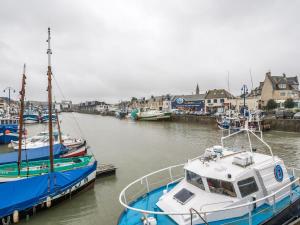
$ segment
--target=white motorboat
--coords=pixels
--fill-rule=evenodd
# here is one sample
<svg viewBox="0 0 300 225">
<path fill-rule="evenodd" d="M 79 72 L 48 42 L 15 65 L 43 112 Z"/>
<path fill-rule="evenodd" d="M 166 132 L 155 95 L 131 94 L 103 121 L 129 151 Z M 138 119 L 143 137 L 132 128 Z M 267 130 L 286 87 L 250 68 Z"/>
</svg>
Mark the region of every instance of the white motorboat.
<svg viewBox="0 0 300 225">
<path fill-rule="evenodd" d="M 221 139 L 222 146 L 214 146 L 205 150 L 204 154 L 183 164 L 173 166 L 153 172 L 129 184 L 120 194 L 119 198 L 120 202 L 126 209 L 120 216 L 118 225 L 171 225 L 208 224 L 212 225 L 227 224 L 283 224 L 300 216 L 300 196 L 299 177 L 295 175 L 298 170 L 294 168 L 287 168 L 281 158 L 274 156 L 271 148 L 262 138 L 246 127 Z M 241 134 L 246 135 L 249 142 L 249 147 L 227 148 L 224 144 L 224 140 Z M 270 154 L 266 154 L 259 149 L 254 148 L 253 139 L 257 139 Z"/>
</svg>

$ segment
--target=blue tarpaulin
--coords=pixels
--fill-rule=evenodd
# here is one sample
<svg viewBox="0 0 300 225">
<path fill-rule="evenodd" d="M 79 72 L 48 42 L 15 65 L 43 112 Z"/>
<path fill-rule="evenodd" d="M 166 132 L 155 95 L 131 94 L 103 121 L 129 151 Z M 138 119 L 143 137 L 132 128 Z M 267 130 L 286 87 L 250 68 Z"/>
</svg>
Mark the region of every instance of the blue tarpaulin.
<svg viewBox="0 0 300 225">
<path fill-rule="evenodd" d="M 28 161 L 49 159 L 49 146 L 45 146 L 45 147 L 36 148 L 34 149 L 22 150 L 22 161 Z M 17 162 L 18 160 L 18 151 L 13 151 L 15 152 L 5 153 L 0 155 L 0 164 L 3 164 Z M 60 144 L 55 144 L 53 147 L 53 154 L 54 158 L 57 158 L 62 154 L 66 153 L 67 151 L 66 147 Z"/>
<path fill-rule="evenodd" d="M 61 193 L 69 189 L 83 179 L 96 170 L 97 163 L 96 160 L 94 164 L 83 168 L 72 170 L 64 172 L 56 172 L 38 176 L 22 179 L 21 180 L 4 183 L 0 184 L 0 198 L 1 202 L 0 207 L 0 218 L 7 216 L 11 214 L 16 210 L 21 211 L 30 208 L 39 204 L 46 200 L 48 196 L 52 197 Z"/>
</svg>

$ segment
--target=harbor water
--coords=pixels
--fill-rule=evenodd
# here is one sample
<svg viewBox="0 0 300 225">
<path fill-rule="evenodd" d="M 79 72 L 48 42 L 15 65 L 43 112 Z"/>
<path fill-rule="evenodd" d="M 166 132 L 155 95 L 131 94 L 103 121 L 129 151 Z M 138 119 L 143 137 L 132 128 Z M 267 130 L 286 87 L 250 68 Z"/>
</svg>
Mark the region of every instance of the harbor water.
<svg viewBox="0 0 300 225">
<path fill-rule="evenodd" d="M 129 120 L 119 120 L 113 117 L 72 113 L 62 113 L 60 117 L 62 121 L 61 127 L 64 133 L 76 137 L 82 136 L 87 139 L 90 149 L 97 159 L 99 163 L 112 163 L 118 168 L 115 176 L 106 177 L 96 181 L 95 188 L 75 196 L 71 201 L 67 201 L 48 210 L 42 212 L 26 221 L 22 221 L 21 224 L 29 224 L 33 225 L 48 224 L 46 225 L 59 224 L 65 225 L 86 224 L 112 225 L 117 224 L 118 218 L 123 209 L 119 203 L 118 199 L 120 191 L 128 184 L 134 180 L 150 172 L 172 165 L 182 163 L 203 153 L 206 147 L 220 144 L 220 139 L 223 134 L 216 126 L 187 123 L 165 122 L 136 122 Z M 300 168 L 300 133 L 291 133 L 271 131 L 264 133 L 264 139 L 272 146 L 274 155 L 280 156 L 288 166 L 294 166 Z M 47 125 L 38 124 L 36 125 L 26 125 L 29 135 L 33 135 L 40 131 L 47 129 Z M 6 146 L 0 146 L 1 152 L 9 151 Z"/>
</svg>

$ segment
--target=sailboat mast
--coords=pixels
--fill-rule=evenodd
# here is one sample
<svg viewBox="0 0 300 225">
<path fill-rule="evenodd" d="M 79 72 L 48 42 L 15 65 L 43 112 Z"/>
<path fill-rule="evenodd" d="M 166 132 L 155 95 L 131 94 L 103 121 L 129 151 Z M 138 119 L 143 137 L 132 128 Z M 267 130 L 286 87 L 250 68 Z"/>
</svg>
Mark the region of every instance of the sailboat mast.
<svg viewBox="0 0 300 225">
<path fill-rule="evenodd" d="M 58 112 L 59 111 L 55 110 L 56 114 L 57 126 L 58 130 L 59 140 L 60 144 L 63 144 L 63 141 L 61 131 L 60 124 L 58 116 Z"/>
<path fill-rule="evenodd" d="M 50 43 L 50 28 L 48 28 L 48 40 L 47 38 L 48 46 L 47 52 L 48 58 L 48 70 L 47 74 L 48 78 L 48 89 L 47 87 L 48 93 L 48 108 L 49 126 L 49 142 L 50 168 L 50 172 L 54 172 L 53 157 L 53 136 L 52 117 L 52 86 L 51 82 L 52 80 L 51 61 L 51 55 L 52 53 Z"/>
<path fill-rule="evenodd" d="M 21 158 L 22 146 L 23 128 L 23 122 L 24 106 L 25 90 L 25 86 L 26 82 L 25 81 L 26 77 L 25 73 L 26 67 L 26 65 L 24 64 L 22 80 L 22 85 L 20 93 L 20 103 L 19 120 L 19 135 L 18 152 L 18 176 L 20 176 L 21 166 Z"/>
</svg>

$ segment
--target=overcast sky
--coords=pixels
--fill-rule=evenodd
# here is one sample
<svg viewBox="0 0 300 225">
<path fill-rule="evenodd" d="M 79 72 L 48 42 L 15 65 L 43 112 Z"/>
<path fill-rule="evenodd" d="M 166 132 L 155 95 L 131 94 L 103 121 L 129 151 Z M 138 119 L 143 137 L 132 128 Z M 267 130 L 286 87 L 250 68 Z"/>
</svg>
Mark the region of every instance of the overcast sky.
<svg viewBox="0 0 300 225">
<path fill-rule="evenodd" d="M 300 1 L 251 0 L 247 1 L 213 0 L 181 0 L 138 0 L 134 1 L 122 0 L 69 1 L 63 0 L 0 0 L 0 81 L 1 95 L 6 95 L 1 91 L 8 85 L 20 90 L 22 68 L 24 61 L 27 65 L 27 99 L 46 100 L 47 42 L 47 26 L 52 28 L 53 73 L 63 92 L 64 98 L 55 87 L 55 97 L 58 101 L 63 98 L 70 99 L 76 102 L 87 100 L 103 100 L 114 102 L 134 96 L 139 97 L 164 94 L 192 94 L 198 82 L 201 91 L 213 88 L 228 88 L 228 71 L 231 92 L 239 94 L 241 86 L 245 83 L 251 88 L 250 67 L 255 87 L 264 79 L 265 73 L 271 69 L 272 75 L 286 74 L 292 76 L 298 75 L 300 71 L 300 12 Z"/>
</svg>

